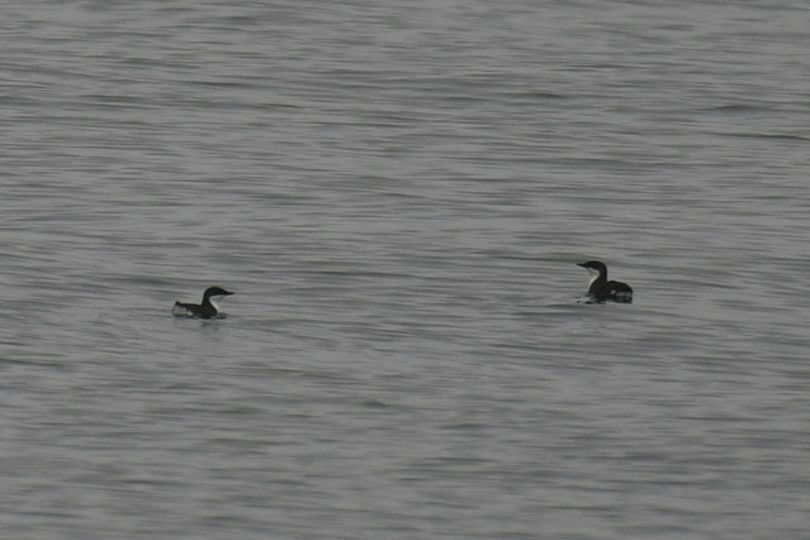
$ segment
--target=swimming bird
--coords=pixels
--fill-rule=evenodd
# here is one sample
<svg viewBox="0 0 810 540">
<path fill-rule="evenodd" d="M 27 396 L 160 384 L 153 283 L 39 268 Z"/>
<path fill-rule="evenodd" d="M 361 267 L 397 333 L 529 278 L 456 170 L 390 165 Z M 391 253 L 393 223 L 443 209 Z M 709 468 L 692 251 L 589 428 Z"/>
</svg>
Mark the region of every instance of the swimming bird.
<svg viewBox="0 0 810 540">
<path fill-rule="evenodd" d="M 172 314 L 178 317 L 193 317 L 207 319 L 218 316 L 220 313 L 219 308 L 216 302 L 227 296 L 234 294 L 216 286 L 204 290 L 202 304 L 194 304 L 175 302 L 172 310 Z"/>
<path fill-rule="evenodd" d="M 607 281 L 608 274 L 606 265 L 600 261 L 590 261 L 577 265 L 584 268 L 589 272 L 592 277 L 589 285 L 588 296 L 593 300 L 600 303 L 610 300 L 620 303 L 632 303 L 633 291 L 631 287 L 624 283 L 616 281 Z"/>
</svg>

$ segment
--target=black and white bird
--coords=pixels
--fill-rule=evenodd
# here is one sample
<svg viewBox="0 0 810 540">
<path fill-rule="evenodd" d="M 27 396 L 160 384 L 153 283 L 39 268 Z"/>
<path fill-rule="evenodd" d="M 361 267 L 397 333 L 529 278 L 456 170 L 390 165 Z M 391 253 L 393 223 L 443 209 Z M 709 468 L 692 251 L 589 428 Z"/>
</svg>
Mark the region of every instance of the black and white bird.
<svg viewBox="0 0 810 540">
<path fill-rule="evenodd" d="M 235 294 L 219 287 L 215 286 L 205 290 L 201 304 L 195 304 L 175 302 L 171 313 L 177 317 L 189 317 L 207 319 L 214 317 L 220 316 L 220 310 L 217 302 L 223 298 Z"/>
<path fill-rule="evenodd" d="M 591 261 L 583 263 L 577 265 L 584 268 L 592 275 L 587 295 L 594 301 L 601 303 L 609 300 L 621 303 L 632 303 L 633 291 L 631 287 L 624 283 L 616 281 L 608 281 L 608 273 L 606 265 L 600 261 Z"/>
</svg>

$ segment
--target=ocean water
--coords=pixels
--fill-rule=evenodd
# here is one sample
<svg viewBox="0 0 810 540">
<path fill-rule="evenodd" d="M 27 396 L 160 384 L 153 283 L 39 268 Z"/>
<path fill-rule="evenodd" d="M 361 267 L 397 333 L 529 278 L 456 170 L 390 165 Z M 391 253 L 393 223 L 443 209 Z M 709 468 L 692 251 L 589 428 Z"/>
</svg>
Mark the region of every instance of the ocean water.
<svg viewBox="0 0 810 540">
<path fill-rule="evenodd" d="M 5 2 L 0 10 L 0 127 L 0 313 L 0 530 L 5 538 L 475 539 L 675 539 L 800 538 L 810 530 L 810 422 L 807 294 L 810 116 L 810 11 L 803 2 L 464 1 L 107 2 L 42 0 Z M 636 291 L 633 305 L 581 303 L 589 276 L 576 263 L 598 258 Z M 236 292 L 222 304 L 229 317 L 212 321 L 173 319 L 173 301 L 195 301 L 214 283 Z"/>
</svg>

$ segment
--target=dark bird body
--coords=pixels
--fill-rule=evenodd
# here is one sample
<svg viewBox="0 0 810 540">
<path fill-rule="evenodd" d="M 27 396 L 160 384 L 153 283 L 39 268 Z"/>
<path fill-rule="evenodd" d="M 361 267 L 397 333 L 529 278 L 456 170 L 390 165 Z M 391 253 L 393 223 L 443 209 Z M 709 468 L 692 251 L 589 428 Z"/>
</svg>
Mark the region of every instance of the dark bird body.
<svg viewBox="0 0 810 540">
<path fill-rule="evenodd" d="M 633 292 L 632 288 L 623 282 L 613 281 L 608 281 L 608 272 L 605 264 L 599 261 L 589 261 L 589 262 L 577 264 L 588 270 L 592 277 L 588 291 L 588 296 L 593 300 L 597 302 L 614 301 L 620 303 L 632 303 Z"/>
<path fill-rule="evenodd" d="M 215 300 L 234 294 L 219 287 L 210 287 L 204 292 L 203 299 L 201 304 L 195 304 L 176 302 L 172 310 L 172 314 L 178 317 L 193 317 L 207 319 L 218 316 L 220 312 Z"/>
</svg>

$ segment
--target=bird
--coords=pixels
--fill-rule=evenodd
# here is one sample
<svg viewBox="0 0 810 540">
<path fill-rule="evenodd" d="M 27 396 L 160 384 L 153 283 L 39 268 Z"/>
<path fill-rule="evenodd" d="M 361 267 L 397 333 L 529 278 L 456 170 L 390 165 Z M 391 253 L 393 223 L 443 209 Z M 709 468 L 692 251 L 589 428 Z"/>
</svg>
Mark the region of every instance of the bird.
<svg viewBox="0 0 810 540">
<path fill-rule="evenodd" d="M 583 263 L 577 265 L 584 268 L 592 275 L 587 295 L 595 302 L 602 303 L 608 300 L 614 301 L 618 303 L 632 303 L 633 295 L 633 291 L 631 287 L 624 283 L 616 281 L 607 281 L 608 273 L 606 265 L 600 261 L 591 261 Z"/>
<path fill-rule="evenodd" d="M 203 295 L 203 299 L 201 304 L 194 304 L 175 302 L 171 312 L 177 317 L 189 317 L 205 319 L 220 316 L 220 312 L 219 307 L 216 302 L 221 299 L 234 294 L 218 286 L 214 286 L 206 289 Z"/>
</svg>

